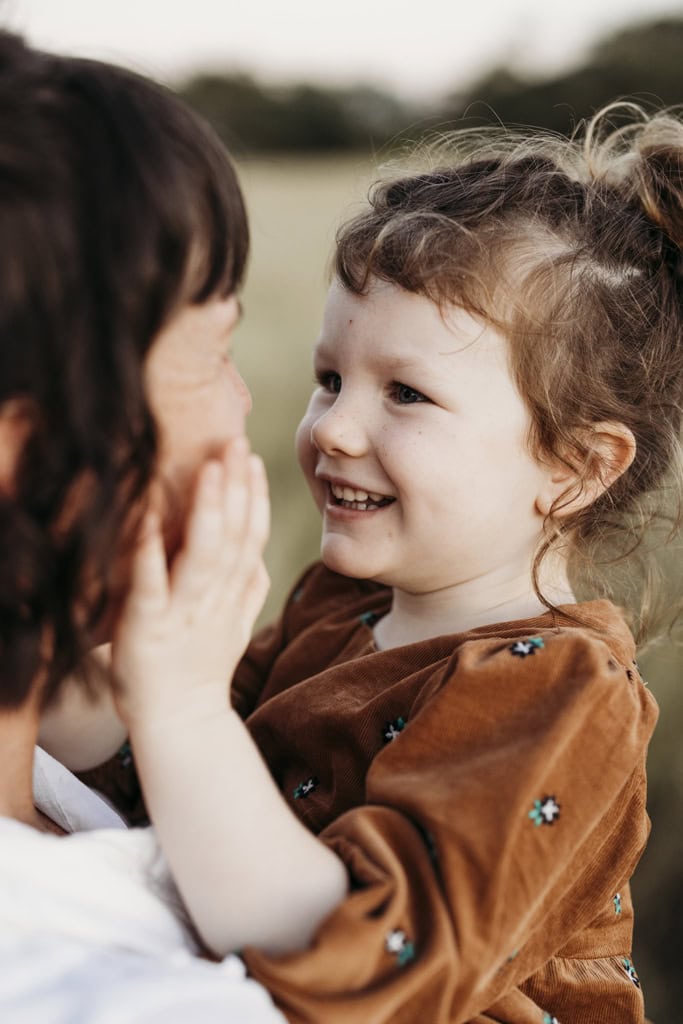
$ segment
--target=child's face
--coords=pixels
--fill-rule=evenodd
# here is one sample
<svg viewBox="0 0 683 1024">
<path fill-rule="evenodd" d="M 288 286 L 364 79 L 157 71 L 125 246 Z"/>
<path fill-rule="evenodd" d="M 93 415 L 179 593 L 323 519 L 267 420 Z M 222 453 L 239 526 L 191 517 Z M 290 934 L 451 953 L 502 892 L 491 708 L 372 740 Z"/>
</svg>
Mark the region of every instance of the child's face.
<svg viewBox="0 0 683 1024">
<path fill-rule="evenodd" d="M 509 373 L 505 338 L 456 307 L 443 319 L 434 303 L 385 282 L 375 282 L 367 296 L 355 296 L 336 282 L 329 291 L 321 334 L 313 356 L 318 383 L 296 436 L 300 462 L 323 518 L 322 558 L 331 569 L 353 577 L 374 579 L 412 593 L 431 592 L 479 577 L 509 584 L 516 575 L 528 582 L 531 561 L 542 531 L 543 516 L 537 507 L 550 473 L 528 452 L 526 441 L 531 419 Z"/>
</svg>

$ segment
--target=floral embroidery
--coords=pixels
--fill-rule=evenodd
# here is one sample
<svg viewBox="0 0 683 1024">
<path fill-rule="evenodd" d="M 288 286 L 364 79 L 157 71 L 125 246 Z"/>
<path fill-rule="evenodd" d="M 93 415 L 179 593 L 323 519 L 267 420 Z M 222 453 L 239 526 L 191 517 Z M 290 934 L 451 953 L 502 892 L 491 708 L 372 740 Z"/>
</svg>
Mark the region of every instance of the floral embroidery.
<svg viewBox="0 0 683 1024">
<path fill-rule="evenodd" d="M 430 858 L 435 864 L 438 863 L 438 852 L 435 839 L 431 832 L 422 828 L 418 828 L 422 836 L 428 853 Z"/>
<path fill-rule="evenodd" d="M 626 973 L 629 978 L 637 988 L 641 987 L 640 981 L 632 962 L 628 959 L 624 958 L 622 961 L 623 966 Z"/>
<path fill-rule="evenodd" d="M 359 617 L 360 621 L 367 626 L 370 627 L 374 626 L 380 617 L 376 611 L 367 611 L 369 612 L 362 613 Z"/>
<path fill-rule="evenodd" d="M 613 902 L 616 916 L 621 915 L 622 911 L 622 902 L 620 893 L 616 893 L 613 898 Z"/>
<path fill-rule="evenodd" d="M 519 953 L 519 949 L 514 949 L 511 953 L 503 962 L 498 969 L 497 973 L 499 974 L 507 969 L 512 962 L 516 959 Z"/>
<path fill-rule="evenodd" d="M 547 795 L 539 799 L 534 801 L 534 806 L 528 813 L 528 817 L 534 822 L 535 826 L 548 825 L 552 825 L 560 816 L 561 805 L 556 800 L 554 795 Z"/>
<path fill-rule="evenodd" d="M 132 751 L 130 743 L 127 740 L 118 751 L 117 756 L 121 765 L 125 768 L 129 767 L 132 762 Z"/>
<path fill-rule="evenodd" d="M 544 640 L 540 637 L 534 637 L 527 640 L 521 640 L 508 647 L 512 654 L 523 658 L 528 656 L 534 654 L 536 650 L 544 648 Z"/>
<path fill-rule="evenodd" d="M 391 954 L 396 955 L 399 966 L 403 966 L 415 957 L 415 952 L 414 944 L 408 941 L 406 933 L 399 929 L 393 929 L 387 936 L 385 942 L 386 951 Z"/>
<path fill-rule="evenodd" d="M 560 1024 L 559 1020 L 554 1016 L 548 1013 L 545 1013 L 543 1019 L 543 1024 Z"/>
<path fill-rule="evenodd" d="M 406 723 L 406 719 L 401 716 L 391 722 L 386 722 L 383 731 L 383 738 L 385 743 L 391 742 L 397 738 L 405 727 Z"/>
<path fill-rule="evenodd" d="M 298 799 L 306 797 L 318 787 L 319 783 L 318 778 L 314 776 L 303 782 L 299 783 L 293 792 L 294 799 Z"/>
</svg>

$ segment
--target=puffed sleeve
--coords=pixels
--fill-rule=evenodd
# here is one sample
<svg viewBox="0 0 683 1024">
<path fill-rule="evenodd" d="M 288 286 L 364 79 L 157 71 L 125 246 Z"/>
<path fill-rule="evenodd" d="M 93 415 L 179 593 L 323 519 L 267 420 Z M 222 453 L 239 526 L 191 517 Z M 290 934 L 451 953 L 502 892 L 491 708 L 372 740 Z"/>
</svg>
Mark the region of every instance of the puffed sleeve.
<svg viewBox="0 0 683 1024">
<path fill-rule="evenodd" d="M 292 1022 L 323 1021 L 327 1024 L 376 1024 L 428 1020 L 432 1024 L 463 1024 L 511 994 L 595 917 L 597 907 L 631 874 L 646 842 L 648 822 L 644 807 L 644 759 L 656 718 L 656 706 L 634 670 L 618 662 L 604 641 L 589 629 L 569 628 L 518 641 L 469 640 L 420 692 L 404 730 L 377 755 L 367 776 L 366 804 L 342 815 L 320 835 L 346 863 L 351 882 L 350 895 L 322 924 L 308 950 L 273 959 L 252 948 L 244 953 L 251 974 L 266 985 Z"/>
</svg>

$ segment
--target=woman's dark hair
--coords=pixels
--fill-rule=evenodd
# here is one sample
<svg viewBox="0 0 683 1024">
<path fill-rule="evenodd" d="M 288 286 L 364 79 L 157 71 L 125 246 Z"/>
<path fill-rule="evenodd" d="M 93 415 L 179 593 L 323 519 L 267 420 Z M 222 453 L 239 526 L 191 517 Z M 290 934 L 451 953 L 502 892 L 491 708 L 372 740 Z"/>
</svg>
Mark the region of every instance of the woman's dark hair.
<svg viewBox="0 0 683 1024">
<path fill-rule="evenodd" d="M 368 207 L 339 229 L 334 270 L 346 289 L 364 295 L 377 277 L 445 306 L 455 304 L 503 332 L 509 341 L 510 366 L 531 415 L 530 449 L 540 458 L 561 459 L 578 472 L 582 489 L 596 472 L 591 426 L 606 420 L 626 425 L 637 441 L 633 464 L 594 501 L 572 514 L 560 515 L 579 490 L 561 496 L 547 517 L 547 534 L 535 561 L 534 580 L 539 597 L 538 569 L 545 554 L 561 541 L 568 542 L 574 565 L 593 590 L 616 598 L 605 573 L 592 571 L 599 559 L 620 563 L 643 547 L 645 531 L 666 507 L 675 525 L 680 524 L 683 478 L 680 437 L 683 396 L 683 120 L 664 111 L 649 116 L 631 104 L 617 104 L 598 113 L 573 140 L 542 133 L 456 132 L 417 170 L 380 182 L 373 190 Z M 629 595 L 637 635 L 642 639 L 653 594 L 646 585 L 635 600 Z M 647 557 L 643 567 L 648 574 L 654 562 Z"/>
<path fill-rule="evenodd" d="M 18 411 L 27 431 L 13 479 L 0 492 L 0 707 L 16 707 L 26 700 L 40 671 L 44 672 L 44 704 L 54 696 L 61 679 L 79 663 L 110 602 L 115 557 L 132 541 L 155 465 L 156 432 L 142 383 L 146 353 L 163 324 L 183 305 L 234 292 L 242 280 L 248 249 L 248 230 L 242 197 L 229 157 L 211 130 L 169 91 L 129 71 L 102 63 L 36 52 L 15 36 L 0 32 L 0 417 Z"/>
</svg>

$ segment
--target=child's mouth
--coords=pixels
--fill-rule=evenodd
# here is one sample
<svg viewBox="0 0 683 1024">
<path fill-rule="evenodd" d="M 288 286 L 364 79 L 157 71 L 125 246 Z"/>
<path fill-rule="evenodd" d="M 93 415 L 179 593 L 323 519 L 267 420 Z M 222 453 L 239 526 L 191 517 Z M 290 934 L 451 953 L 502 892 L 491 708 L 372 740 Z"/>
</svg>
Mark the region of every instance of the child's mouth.
<svg viewBox="0 0 683 1024">
<path fill-rule="evenodd" d="M 330 483 L 330 493 L 331 503 L 339 507 L 359 511 L 369 511 L 379 509 L 388 505 L 395 501 L 394 497 L 389 497 L 376 493 Z"/>
</svg>

